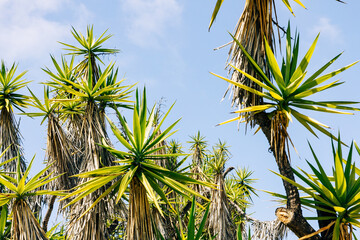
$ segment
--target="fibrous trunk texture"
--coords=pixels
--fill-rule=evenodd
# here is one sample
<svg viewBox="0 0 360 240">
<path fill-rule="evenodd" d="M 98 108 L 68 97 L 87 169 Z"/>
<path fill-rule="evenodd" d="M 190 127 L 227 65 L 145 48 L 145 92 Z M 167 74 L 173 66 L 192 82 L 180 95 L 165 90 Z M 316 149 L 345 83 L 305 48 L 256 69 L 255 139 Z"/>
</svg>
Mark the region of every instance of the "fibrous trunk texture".
<svg viewBox="0 0 360 240">
<path fill-rule="evenodd" d="M 167 240 L 176 240 L 176 229 L 174 225 L 176 224 L 176 219 L 172 218 L 168 213 L 168 209 L 165 209 L 166 214 L 161 215 L 158 209 L 154 207 L 153 206 L 151 215 L 155 226 L 156 226 L 158 232 Z"/>
<path fill-rule="evenodd" d="M 60 177 L 50 183 L 49 188 L 52 190 L 68 190 L 76 186 L 76 178 L 70 177 L 77 173 L 76 168 L 75 162 L 73 160 L 73 154 L 75 150 L 66 134 L 63 130 L 61 126 L 57 117 L 51 114 L 48 119 L 47 142 L 47 148 L 46 155 L 48 160 L 48 164 L 52 164 L 48 172 L 53 172 L 54 176 L 62 175 Z"/>
<path fill-rule="evenodd" d="M 76 178 L 70 177 L 79 172 L 76 169 L 76 165 L 73 160 L 73 156 L 75 151 L 73 146 L 70 142 L 68 137 L 63 130 L 60 124 L 57 116 L 50 114 L 48 118 L 47 141 L 46 158 L 47 156 L 47 165 L 51 164 L 51 166 L 45 174 L 52 174 L 52 177 L 59 176 L 58 178 L 52 181 L 45 186 L 46 189 L 55 191 L 62 190 L 69 190 L 76 186 Z M 43 223 L 43 227 L 44 231 L 47 231 L 47 227 L 53 208 L 56 196 L 51 196 L 44 199 L 48 206 L 48 209 L 45 216 Z M 69 201 L 61 201 L 59 205 L 59 211 L 64 211 L 63 206 Z"/>
<path fill-rule="evenodd" d="M 107 226 L 107 220 L 115 216 L 115 201 L 108 196 L 103 199 L 80 219 L 77 218 L 88 209 L 102 193 L 106 190 L 106 186 L 105 186 L 90 194 L 72 205 L 70 209 L 70 222 L 67 234 L 70 239 L 77 240 L 103 240 L 108 239 L 110 232 Z M 110 142 L 105 131 L 104 126 L 105 124 L 101 122 L 99 111 L 95 103 L 89 102 L 85 110 L 80 138 L 84 138 L 83 142 L 85 142 L 83 160 L 80 166 L 80 172 L 88 172 L 105 166 L 109 166 L 113 164 L 114 158 L 109 152 L 97 144 L 101 143 L 103 138 L 110 146 Z M 83 183 L 89 179 L 81 179 L 78 184 Z"/>
<path fill-rule="evenodd" d="M 3 162 L 18 156 L 20 156 L 20 167 L 22 172 L 26 170 L 26 166 L 23 154 L 23 150 L 21 146 L 21 137 L 18 125 L 14 117 L 14 113 L 6 108 L 2 108 L 0 115 L 0 136 L 1 152 L 3 152 L 6 148 L 10 147 L 3 156 L 1 160 Z M 3 167 L 6 172 L 16 172 L 17 166 L 17 159 L 4 165 Z"/>
<path fill-rule="evenodd" d="M 266 71 L 265 56 L 265 48 L 264 39 L 266 38 L 270 46 L 273 46 L 272 14 L 274 5 L 273 0 L 246 0 L 245 6 L 242 14 L 235 28 L 234 36 L 241 44 L 257 63 L 262 68 Z M 245 55 L 235 41 L 234 41 L 230 47 L 228 63 L 233 65 L 239 69 L 255 77 L 257 76 L 256 72 L 253 68 Z M 241 108 L 258 105 L 262 102 L 262 98 L 241 88 L 231 85 L 232 97 L 232 105 Z M 261 91 L 261 87 L 237 71 L 235 71 L 232 67 L 228 66 L 229 71 L 231 74 L 231 80 L 245 85 L 257 90 Z M 251 119 L 247 119 L 251 124 L 253 126 Z"/>
<path fill-rule="evenodd" d="M 13 216 L 11 228 L 11 234 L 13 240 L 28 240 L 32 239 L 37 240 L 47 240 L 46 234 L 41 227 L 39 223 L 32 213 L 30 208 L 27 203 L 23 200 L 16 200 L 13 205 L 12 210 Z"/>
<path fill-rule="evenodd" d="M 127 226 L 127 240 L 145 240 L 143 239 L 151 240 L 155 240 L 155 238 L 152 225 L 150 207 L 147 197 L 145 188 L 136 176 L 130 183 L 129 211 L 129 216 Z"/>
<path fill-rule="evenodd" d="M 213 236 L 216 236 L 215 239 L 220 240 L 226 239 L 231 240 L 236 239 L 236 228 L 233 223 L 231 217 L 231 213 L 229 207 L 225 189 L 223 174 L 220 173 L 215 176 L 215 183 L 217 186 L 217 188 L 211 190 L 211 203 L 208 218 L 208 227 Z"/>
<path fill-rule="evenodd" d="M 192 178 L 199 181 L 207 181 L 204 176 L 206 176 L 205 175 L 202 169 L 203 163 L 203 156 L 201 150 L 199 146 L 196 146 L 195 149 L 193 156 L 192 166 L 190 170 L 191 174 L 193 174 Z M 210 197 L 210 192 L 209 188 L 199 184 L 194 184 L 190 187 L 195 191 L 206 197 Z M 206 201 L 200 197 L 196 197 L 196 201 L 202 203 L 202 204 Z"/>
</svg>

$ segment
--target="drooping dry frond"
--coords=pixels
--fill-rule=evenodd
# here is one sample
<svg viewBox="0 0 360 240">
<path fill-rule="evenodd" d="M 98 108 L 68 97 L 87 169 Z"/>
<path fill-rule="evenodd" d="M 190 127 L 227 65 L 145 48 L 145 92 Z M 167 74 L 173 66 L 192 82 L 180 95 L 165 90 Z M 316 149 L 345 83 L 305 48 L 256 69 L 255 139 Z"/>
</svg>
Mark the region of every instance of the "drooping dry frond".
<svg viewBox="0 0 360 240">
<path fill-rule="evenodd" d="M 242 220 L 246 223 L 250 224 L 251 228 L 251 239 L 256 240 L 282 240 L 287 237 L 288 229 L 285 224 L 276 219 L 272 221 L 261 221 L 253 217 L 246 214 L 238 203 L 231 201 L 229 201 L 231 207 Z M 242 233 L 243 239 L 247 239 L 247 234 L 246 227 L 242 227 Z"/>
<path fill-rule="evenodd" d="M 129 203 L 130 201 L 129 212 L 129 217 L 127 225 L 127 240 L 140 240 L 144 239 L 155 240 L 155 237 L 152 226 L 152 222 L 149 203 L 147 199 L 147 195 L 146 190 L 136 176 L 130 183 L 130 196 Z"/>
<path fill-rule="evenodd" d="M 92 194 L 72 206 L 69 213 L 70 219 L 69 226 L 67 231 L 67 235 L 70 239 L 75 240 L 80 240 L 84 239 L 91 240 L 107 240 L 110 233 L 109 229 L 106 224 L 111 215 L 114 209 L 115 202 L 110 200 L 106 201 L 106 200 L 101 201 L 81 218 L 79 219 L 79 214 L 83 213 L 87 211 L 100 194 L 102 189 L 96 193 Z"/>
<path fill-rule="evenodd" d="M 46 173 L 47 175 L 50 174 L 53 176 L 61 176 L 55 180 L 57 181 L 53 181 L 48 184 L 47 188 L 55 191 L 60 190 L 69 190 L 76 186 L 76 178 L 70 177 L 78 173 L 75 163 L 73 160 L 74 147 L 73 147 L 66 134 L 63 130 L 59 122 L 59 118 L 52 113 L 48 117 L 47 144 L 46 154 L 47 158 L 47 164 L 51 164 L 49 169 Z M 46 232 L 47 230 L 48 223 L 55 204 L 56 196 L 49 197 L 45 197 L 45 201 L 48 205 L 48 209 L 44 217 L 43 224 L 43 228 Z M 66 202 L 60 202 L 59 207 L 59 211 L 66 210 L 62 208 Z"/>
<path fill-rule="evenodd" d="M 264 38 L 266 38 L 270 46 L 273 46 L 273 35 L 272 17 L 274 5 L 273 0 L 246 0 L 244 10 L 235 28 L 234 37 L 243 45 L 246 50 L 255 60 L 261 68 L 265 69 L 265 51 Z M 250 92 L 230 84 L 232 95 L 232 105 L 240 109 L 261 104 L 262 102 L 262 98 Z M 249 62 L 245 55 L 234 40 L 231 46 L 229 53 L 228 63 L 231 64 L 249 74 L 252 76 L 256 76 L 256 72 Z M 259 91 L 261 91 L 261 87 L 240 73 L 232 70 L 229 65 L 229 71 L 231 74 L 231 80 L 243 84 Z M 244 115 L 244 117 L 248 117 L 251 115 Z"/>
<path fill-rule="evenodd" d="M 2 162 L 16 157 L 20 154 L 20 162 L 21 170 L 24 171 L 26 166 L 23 154 L 23 150 L 21 146 L 20 147 L 21 141 L 21 136 L 19 130 L 18 125 L 15 120 L 14 113 L 6 108 L 2 108 L 0 115 L 0 139 L 1 147 L 0 151 L 2 152 L 10 146 L 10 147 L 5 153 L 2 157 Z M 4 170 L 8 172 L 16 172 L 17 166 L 16 161 L 12 161 L 4 165 Z"/>
<path fill-rule="evenodd" d="M 12 227 L 11 231 L 13 240 L 28 240 L 32 239 L 41 240 L 47 240 L 46 234 L 41 227 L 39 223 L 32 213 L 31 209 L 28 205 L 24 200 L 16 200 L 14 203 L 12 213 L 13 217 L 12 222 Z"/>
<path fill-rule="evenodd" d="M 74 187 L 76 183 L 76 179 L 70 177 L 77 173 L 74 161 L 73 163 L 72 150 L 73 148 L 66 134 L 63 130 L 60 124 L 58 119 L 55 115 L 51 114 L 48 118 L 47 145 L 46 155 L 49 163 L 54 163 L 49 170 L 56 176 L 61 175 L 56 181 L 51 182 L 52 186 L 49 186 L 50 189 L 55 190 L 69 190 Z"/>
<path fill-rule="evenodd" d="M 75 240 L 85 239 L 92 240 L 103 240 L 107 239 L 110 233 L 106 225 L 108 217 L 115 215 L 114 208 L 112 207 L 115 203 L 109 196 L 99 202 L 96 206 L 79 219 L 79 216 L 87 210 L 105 190 L 102 188 L 97 191 L 89 195 L 72 205 L 70 209 L 70 223 L 67 234 Z M 85 134 L 79 137 L 85 140 L 83 160 L 80 167 L 80 173 L 95 170 L 105 166 L 112 166 L 115 159 L 108 151 L 97 144 L 102 142 L 102 138 L 110 144 L 109 139 L 105 130 L 99 114 L 97 105 L 92 102 L 89 102 L 86 108 L 83 121 L 81 134 Z M 79 184 L 86 182 L 88 179 L 82 179 Z"/>
<path fill-rule="evenodd" d="M 174 224 L 177 224 L 177 220 L 169 214 L 165 213 L 166 214 L 161 214 L 157 208 L 153 207 L 152 208 L 151 217 L 155 227 L 156 231 L 162 235 L 165 239 L 174 240 L 176 239 L 176 230 L 177 226 Z"/>
<path fill-rule="evenodd" d="M 250 239 L 259 240 L 281 240 L 286 238 L 287 236 L 287 230 L 288 232 L 286 225 L 281 222 L 277 219 L 276 220 L 270 221 L 254 221 L 251 223 L 252 231 L 252 238 Z"/>
<path fill-rule="evenodd" d="M 0 67 L 0 111 L 1 109 L 0 118 L 0 143 L 2 152 L 10 146 L 10 149 L 6 153 L 1 160 L 3 162 L 12 158 L 17 157 L 19 152 L 21 155 L 21 170 L 25 170 L 26 167 L 24 159 L 22 155 L 22 148 L 20 147 L 21 141 L 21 136 L 18 127 L 18 123 L 15 121 L 13 109 L 15 108 L 21 111 L 23 107 L 24 108 L 28 106 L 29 100 L 28 96 L 24 95 L 18 93 L 19 90 L 26 86 L 28 82 L 26 82 L 23 78 L 26 72 L 26 71 L 16 75 L 17 65 L 12 64 L 10 68 L 7 68 L 4 61 L 2 61 Z M 16 163 L 10 162 L 4 166 L 4 170 L 10 172 L 16 172 Z"/>
<path fill-rule="evenodd" d="M 289 123 L 288 119 L 284 113 L 280 111 L 276 111 L 274 115 L 271 119 L 271 146 L 274 150 L 275 157 L 277 161 L 279 161 L 284 158 L 287 153 L 289 153 L 289 137 L 287 132 L 287 128 Z"/>
</svg>

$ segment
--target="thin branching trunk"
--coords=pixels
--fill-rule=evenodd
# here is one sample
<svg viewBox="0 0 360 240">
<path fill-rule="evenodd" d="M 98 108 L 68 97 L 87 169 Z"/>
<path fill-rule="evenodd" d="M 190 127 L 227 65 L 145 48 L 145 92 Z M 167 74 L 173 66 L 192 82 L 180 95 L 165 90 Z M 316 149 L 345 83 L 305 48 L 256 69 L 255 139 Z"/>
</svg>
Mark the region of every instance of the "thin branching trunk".
<svg viewBox="0 0 360 240">
<path fill-rule="evenodd" d="M 48 204 L 48 208 L 46 213 L 44 217 L 44 219 L 42 225 L 43 225 L 42 227 L 45 233 L 46 231 L 47 233 L 48 225 L 49 221 L 53 210 L 54 209 L 54 205 L 56 198 L 55 194 L 54 196 L 51 196 L 51 197 Z"/>
</svg>

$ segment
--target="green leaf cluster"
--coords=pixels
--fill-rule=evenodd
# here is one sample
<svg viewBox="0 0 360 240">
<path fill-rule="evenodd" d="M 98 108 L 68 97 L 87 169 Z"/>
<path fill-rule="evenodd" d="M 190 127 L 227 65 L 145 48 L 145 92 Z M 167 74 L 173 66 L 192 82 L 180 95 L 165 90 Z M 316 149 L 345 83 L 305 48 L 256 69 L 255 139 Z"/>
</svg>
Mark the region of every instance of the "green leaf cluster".
<svg viewBox="0 0 360 240">
<path fill-rule="evenodd" d="M 25 71 L 17 75 L 16 74 L 17 66 L 14 62 L 9 69 L 6 68 L 4 60 L 3 62 L 2 60 L 0 68 L 0 109 L 7 109 L 8 112 L 13 111 L 14 107 L 20 111 L 24 111 L 21 108 L 27 107 L 29 103 L 29 97 L 25 95 L 18 93 L 18 91 L 26 86 L 29 82 L 24 79 Z"/>
<path fill-rule="evenodd" d="M 360 176 L 357 172 L 358 170 L 355 166 L 352 155 L 353 155 L 354 143 L 351 144 L 347 157 L 343 156 L 342 144 L 339 137 L 336 147 L 332 143 L 333 160 L 334 166 L 332 170 L 332 175 L 327 175 L 323 167 L 310 144 L 310 146 L 316 165 L 307 162 L 313 173 L 309 173 L 301 169 L 297 170 L 293 169 L 294 174 L 307 185 L 303 185 L 287 178 L 277 173 L 274 173 L 309 195 L 302 198 L 301 202 L 304 206 L 325 212 L 330 213 L 330 216 L 322 217 L 311 217 L 307 219 L 320 220 L 331 220 L 331 224 L 335 224 L 333 234 L 333 240 L 345 239 L 347 226 L 350 226 L 350 231 L 352 231 L 352 225 L 360 228 Z M 360 150 L 355 143 L 357 152 L 360 157 Z M 286 198 L 285 196 L 278 194 L 272 194 L 282 198 Z"/>
<path fill-rule="evenodd" d="M 20 163 L 20 157 L 17 158 L 17 171 L 14 178 L 9 173 L 1 172 L 0 177 L 0 182 L 8 191 L 4 193 L 0 193 L 0 207 L 8 203 L 12 200 L 26 200 L 26 198 L 30 196 L 45 195 L 50 195 L 63 196 L 66 194 L 61 191 L 52 191 L 44 189 L 43 190 L 43 186 L 59 177 L 61 175 L 50 178 L 51 174 L 45 175 L 51 165 L 48 166 L 39 172 L 33 177 L 29 178 L 29 175 L 35 156 L 34 156 L 24 173 L 21 172 Z M 4 162 L 0 165 L 1 166 L 15 159 L 11 159 Z"/>
<path fill-rule="evenodd" d="M 161 183 L 168 188 L 190 200 L 189 194 L 197 196 L 207 200 L 207 199 L 187 186 L 189 184 L 201 184 L 211 187 L 212 184 L 195 180 L 183 173 L 174 172 L 156 165 L 153 160 L 158 159 L 169 158 L 183 155 L 178 153 L 172 154 L 153 154 L 166 147 L 154 147 L 176 132 L 172 130 L 179 120 L 169 126 L 158 135 L 157 133 L 168 115 L 171 109 L 167 112 L 156 127 L 152 124 L 154 120 L 155 110 L 155 105 L 151 110 L 148 117 L 148 113 L 145 89 L 141 100 L 137 91 L 136 98 L 136 102 L 133 109 L 133 125 L 132 130 L 123 117 L 117 110 L 117 115 L 124 131 L 124 135 L 109 118 L 107 118 L 113 133 L 119 141 L 126 149 L 126 151 L 118 150 L 109 145 L 103 140 L 102 146 L 118 159 L 116 162 L 120 165 L 107 167 L 84 173 L 78 174 L 77 177 L 86 178 L 91 178 L 87 182 L 78 186 L 76 190 L 63 199 L 75 197 L 69 204 L 69 205 L 79 200 L 103 186 L 113 181 L 111 185 L 94 203 L 88 210 L 89 210 L 103 198 L 107 195 L 114 191 L 117 193 L 117 202 L 123 197 L 131 181 L 136 178 L 140 181 L 145 188 L 148 196 L 158 210 L 161 211 L 157 195 L 171 207 L 164 191 L 157 183 Z"/>
<path fill-rule="evenodd" d="M 260 78 L 258 79 L 233 66 L 232 67 L 264 89 L 264 92 L 256 90 L 250 87 L 213 73 L 212 74 L 238 87 L 253 93 L 263 98 L 265 103 L 258 105 L 244 108 L 234 112 L 239 114 L 243 113 L 247 114 L 256 113 L 267 110 L 274 109 L 270 116 L 275 116 L 277 112 L 286 116 L 287 122 L 292 121 L 292 117 L 299 121 L 302 125 L 314 135 L 317 136 L 313 128 L 330 137 L 335 138 L 328 130 L 328 126 L 301 112 L 299 110 L 306 110 L 340 114 L 354 114 L 346 111 L 359 111 L 359 108 L 352 107 L 348 106 L 359 102 L 345 101 L 317 101 L 305 99 L 315 94 L 340 85 L 344 83 L 337 80 L 325 85 L 321 84 L 354 65 L 356 62 L 324 75 L 320 75 L 342 54 L 336 56 L 310 76 L 307 76 L 307 68 L 314 51 L 319 35 L 318 35 L 305 55 L 300 61 L 298 60 L 299 44 L 299 36 L 296 35 L 293 46 L 291 43 L 290 23 L 287 30 L 286 55 L 281 65 L 277 61 L 269 45 L 265 39 L 265 48 L 267 64 L 273 78 L 274 84 L 271 80 L 250 55 L 246 51 L 242 45 L 233 37 L 234 40 L 241 49 L 257 72 Z M 240 120 L 245 116 L 241 115 L 237 117 L 221 123 L 222 124 L 228 123 L 234 121 Z"/>
</svg>

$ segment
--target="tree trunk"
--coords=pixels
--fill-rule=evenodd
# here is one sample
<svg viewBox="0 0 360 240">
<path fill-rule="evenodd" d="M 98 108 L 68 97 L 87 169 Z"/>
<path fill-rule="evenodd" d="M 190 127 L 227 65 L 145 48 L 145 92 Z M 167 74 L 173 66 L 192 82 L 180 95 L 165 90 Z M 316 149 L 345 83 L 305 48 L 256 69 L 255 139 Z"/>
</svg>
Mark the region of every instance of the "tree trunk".
<svg viewBox="0 0 360 240">
<path fill-rule="evenodd" d="M 299 193 L 297 187 L 296 187 L 284 180 L 283 179 L 283 184 L 286 192 L 287 200 L 287 208 L 280 208 L 276 209 L 276 215 L 280 221 L 284 223 L 297 237 L 302 237 L 315 232 L 311 226 L 302 215 L 301 205 Z M 280 155 L 277 154 L 271 140 L 271 121 L 268 116 L 265 112 L 260 112 L 254 116 L 256 123 L 260 126 L 270 145 L 270 149 L 274 156 L 279 169 L 280 174 L 294 181 L 295 181 L 294 175 L 288 158 L 287 154 L 281 154 L 280 153 L 281 157 L 276 157 Z M 319 234 L 310 238 L 311 240 L 320 239 Z"/>
<path fill-rule="evenodd" d="M 145 188 L 144 187 L 137 177 L 134 177 L 130 184 L 129 210 L 129 217 L 127 225 L 127 240 L 153 240 L 155 239 L 152 225 L 150 207 L 147 197 Z"/>
<path fill-rule="evenodd" d="M 55 194 L 54 196 L 51 196 L 48 207 L 48 209 L 43 221 L 43 225 L 42 227 L 45 233 L 46 231 L 47 233 L 48 224 L 51 214 L 53 210 L 54 205 L 56 198 Z"/>
</svg>

